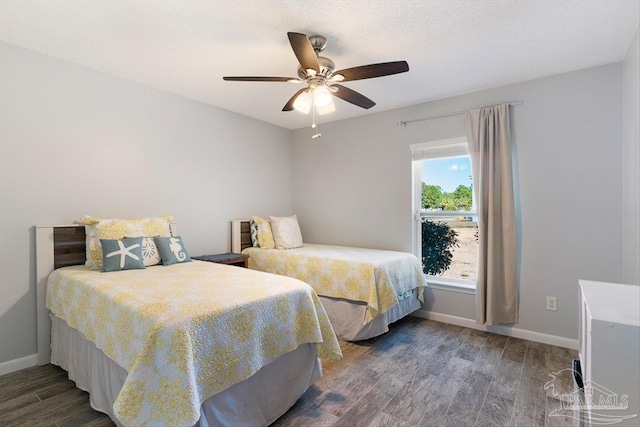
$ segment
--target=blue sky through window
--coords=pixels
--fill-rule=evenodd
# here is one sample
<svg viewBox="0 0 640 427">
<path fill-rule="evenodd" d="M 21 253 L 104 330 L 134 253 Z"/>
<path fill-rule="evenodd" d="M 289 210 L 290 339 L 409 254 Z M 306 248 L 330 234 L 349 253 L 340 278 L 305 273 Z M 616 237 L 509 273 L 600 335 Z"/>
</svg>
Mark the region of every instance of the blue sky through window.
<svg viewBox="0 0 640 427">
<path fill-rule="evenodd" d="M 422 181 L 431 185 L 439 185 L 444 192 L 452 192 L 456 189 L 458 185 L 463 185 L 468 186 L 472 184 L 471 175 L 471 168 L 469 156 L 440 159 L 423 160 L 422 165 Z"/>
</svg>

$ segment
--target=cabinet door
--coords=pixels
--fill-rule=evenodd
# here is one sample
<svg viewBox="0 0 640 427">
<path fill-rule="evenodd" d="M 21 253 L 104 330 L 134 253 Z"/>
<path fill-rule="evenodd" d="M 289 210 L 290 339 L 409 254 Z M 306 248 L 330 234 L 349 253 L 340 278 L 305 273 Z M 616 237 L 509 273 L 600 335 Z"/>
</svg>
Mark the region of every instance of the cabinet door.
<svg viewBox="0 0 640 427">
<path fill-rule="evenodd" d="M 640 334 L 637 327 L 622 324 L 593 320 L 591 335 L 593 339 L 591 343 L 590 377 L 595 403 L 602 403 L 602 398 L 609 398 L 613 404 L 620 404 L 626 401 L 627 409 L 608 410 L 601 410 L 596 412 L 608 414 L 613 417 L 622 416 L 637 416 L 621 422 L 618 426 L 639 426 L 637 415 L 640 414 L 640 360 L 638 356 L 640 352 Z"/>
</svg>

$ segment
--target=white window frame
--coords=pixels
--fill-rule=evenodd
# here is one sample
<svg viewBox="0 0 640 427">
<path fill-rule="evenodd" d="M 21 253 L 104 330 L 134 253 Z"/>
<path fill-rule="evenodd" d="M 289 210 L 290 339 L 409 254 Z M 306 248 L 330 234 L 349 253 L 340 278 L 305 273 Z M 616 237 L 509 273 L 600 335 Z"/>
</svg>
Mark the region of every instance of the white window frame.
<svg viewBox="0 0 640 427">
<path fill-rule="evenodd" d="M 423 212 L 422 207 L 422 160 L 469 156 L 467 137 L 456 138 L 419 143 L 410 145 L 412 156 L 412 193 L 414 218 L 412 230 L 413 234 L 413 252 L 421 260 L 422 240 L 422 229 L 421 220 Z M 424 274 L 428 284 L 432 288 L 475 295 L 476 281 L 435 276 Z M 475 207 L 475 196 L 474 204 L 471 212 L 456 212 L 428 213 L 432 217 L 440 215 L 444 216 L 477 214 Z"/>
</svg>

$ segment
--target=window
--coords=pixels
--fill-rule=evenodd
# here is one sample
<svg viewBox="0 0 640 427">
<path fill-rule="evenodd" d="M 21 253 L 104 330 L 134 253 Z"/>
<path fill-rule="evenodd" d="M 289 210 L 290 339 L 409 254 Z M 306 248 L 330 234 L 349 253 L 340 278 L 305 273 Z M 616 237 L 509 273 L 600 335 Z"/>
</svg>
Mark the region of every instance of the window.
<svg viewBox="0 0 640 427">
<path fill-rule="evenodd" d="M 423 261 L 423 268 L 430 284 L 448 286 L 455 286 L 462 289 L 474 289 L 477 276 L 478 246 L 477 239 L 477 218 L 473 196 L 473 184 L 471 166 L 466 137 L 412 145 L 414 209 L 415 213 L 414 240 L 414 253 Z"/>
</svg>

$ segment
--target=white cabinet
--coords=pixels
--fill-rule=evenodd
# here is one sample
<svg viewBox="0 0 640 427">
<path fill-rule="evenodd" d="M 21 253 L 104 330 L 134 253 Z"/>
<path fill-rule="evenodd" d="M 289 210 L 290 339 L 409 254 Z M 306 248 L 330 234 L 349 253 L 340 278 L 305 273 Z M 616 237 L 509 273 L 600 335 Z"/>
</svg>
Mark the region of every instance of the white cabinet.
<svg viewBox="0 0 640 427">
<path fill-rule="evenodd" d="M 580 280 L 581 321 L 580 326 L 580 349 L 579 354 L 584 385 L 584 398 L 592 425 L 603 424 L 603 420 L 612 421 L 617 418 L 621 418 L 622 422 L 615 425 L 639 426 L 640 422 L 640 286 Z"/>
</svg>

